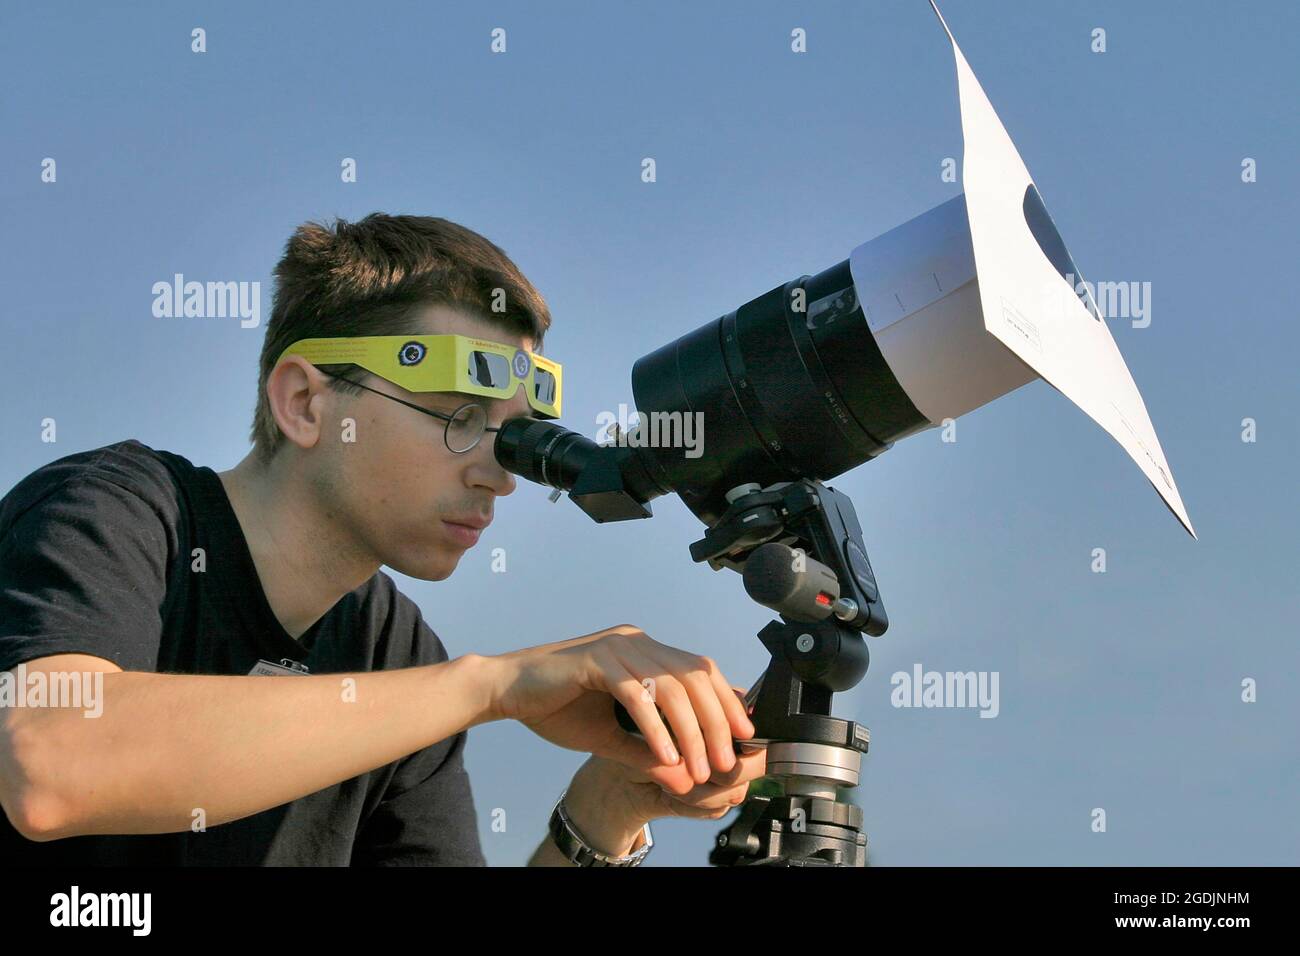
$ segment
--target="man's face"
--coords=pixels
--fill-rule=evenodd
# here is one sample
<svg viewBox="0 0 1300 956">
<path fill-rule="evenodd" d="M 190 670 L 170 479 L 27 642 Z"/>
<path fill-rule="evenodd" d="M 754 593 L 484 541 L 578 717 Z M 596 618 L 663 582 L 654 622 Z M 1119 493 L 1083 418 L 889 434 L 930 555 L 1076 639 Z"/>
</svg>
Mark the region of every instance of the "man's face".
<svg viewBox="0 0 1300 956">
<path fill-rule="evenodd" d="M 498 464 L 492 451 L 496 432 L 486 431 L 477 445 L 466 453 L 453 453 L 444 440 L 444 421 L 363 389 L 357 396 L 332 392 L 330 411 L 323 415 L 316 484 L 328 509 L 343 512 L 332 517 L 347 523 L 361 544 L 384 565 L 421 580 L 444 580 L 453 572 L 463 554 L 477 542 L 480 532 L 467 525 L 481 526 L 492 520 L 495 498 L 512 493 L 517 479 Z M 509 401 L 454 393 L 412 393 L 374 375 L 357 379 L 373 389 L 448 415 L 467 402 L 476 401 L 487 410 L 487 426 L 498 426 L 508 418 L 533 414 L 522 386 Z M 415 334 L 459 334 L 531 349 L 533 343 L 480 318 L 443 305 L 428 305 L 414 317 L 411 330 Z M 349 417 L 355 420 L 355 442 L 341 442 L 342 420 Z"/>
</svg>

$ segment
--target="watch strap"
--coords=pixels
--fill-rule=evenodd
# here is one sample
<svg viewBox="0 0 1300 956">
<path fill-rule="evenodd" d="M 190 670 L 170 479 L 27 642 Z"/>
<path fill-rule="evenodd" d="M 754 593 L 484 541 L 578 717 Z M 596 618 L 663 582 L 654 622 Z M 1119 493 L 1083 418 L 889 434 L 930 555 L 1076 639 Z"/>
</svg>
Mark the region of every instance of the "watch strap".
<svg viewBox="0 0 1300 956">
<path fill-rule="evenodd" d="M 551 814 L 549 828 L 552 840 L 566 859 L 578 866 L 589 867 L 605 866 L 618 867 L 639 866 L 651 849 L 653 842 L 649 824 L 645 824 L 642 833 L 642 844 L 626 856 L 612 856 L 594 849 L 577 829 L 564 807 L 564 795 L 562 793 Z"/>
</svg>

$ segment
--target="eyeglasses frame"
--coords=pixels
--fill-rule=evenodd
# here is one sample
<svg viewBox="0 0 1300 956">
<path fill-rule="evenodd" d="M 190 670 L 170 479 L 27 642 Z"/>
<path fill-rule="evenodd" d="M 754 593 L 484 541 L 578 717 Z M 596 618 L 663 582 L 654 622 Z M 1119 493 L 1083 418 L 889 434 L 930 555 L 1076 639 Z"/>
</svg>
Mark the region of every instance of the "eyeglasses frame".
<svg viewBox="0 0 1300 956">
<path fill-rule="evenodd" d="M 485 433 L 501 431 L 500 426 L 490 426 L 485 424 L 482 431 L 468 448 L 457 450 L 450 445 L 449 434 L 449 426 L 459 412 L 468 407 L 477 406 L 483 410 L 486 423 L 486 408 L 479 402 L 473 401 L 463 403 L 451 414 L 431 410 L 355 381 L 340 374 L 316 367 L 324 374 L 372 392 L 431 416 L 443 420 L 444 444 L 452 454 L 465 454 L 477 447 Z"/>
</svg>

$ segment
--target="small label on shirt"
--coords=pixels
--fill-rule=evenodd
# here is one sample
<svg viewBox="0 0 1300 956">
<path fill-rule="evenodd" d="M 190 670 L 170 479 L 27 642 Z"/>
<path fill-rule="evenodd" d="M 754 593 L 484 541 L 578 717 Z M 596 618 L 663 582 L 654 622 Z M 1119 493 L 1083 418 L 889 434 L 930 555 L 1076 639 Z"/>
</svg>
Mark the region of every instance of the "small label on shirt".
<svg viewBox="0 0 1300 956">
<path fill-rule="evenodd" d="M 261 658 L 250 671 L 248 675 L 273 676 L 310 676 L 307 666 L 298 662 L 283 658 L 279 665 Z"/>
</svg>

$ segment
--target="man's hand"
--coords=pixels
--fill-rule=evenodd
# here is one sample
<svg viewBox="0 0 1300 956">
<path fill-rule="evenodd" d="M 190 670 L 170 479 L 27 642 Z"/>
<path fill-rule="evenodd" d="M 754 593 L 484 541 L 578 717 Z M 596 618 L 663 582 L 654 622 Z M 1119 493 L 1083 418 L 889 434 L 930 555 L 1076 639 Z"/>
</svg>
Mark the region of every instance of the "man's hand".
<svg viewBox="0 0 1300 956">
<path fill-rule="evenodd" d="M 740 754 L 732 771 L 715 771 L 708 782 L 693 787 L 684 794 L 677 794 L 661 786 L 647 775 L 612 761 L 593 756 L 583 768 L 613 783 L 613 795 L 623 798 L 619 809 L 625 808 L 638 829 L 643 824 L 662 817 L 675 816 L 703 819 L 719 819 L 744 801 L 747 796 L 750 782 L 766 774 L 766 747 Z"/>
<path fill-rule="evenodd" d="M 589 825 L 618 826 L 639 830 L 643 824 L 662 817 L 675 816 L 717 820 L 743 802 L 748 794 L 750 782 L 766 774 L 766 746 L 755 746 L 739 754 L 731 771 L 713 771 L 708 782 L 694 786 L 682 795 L 658 782 L 666 776 L 660 773 L 645 773 L 610 760 L 593 755 L 579 770 L 570 789 L 577 787 L 590 788 L 602 795 L 598 809 L 590 812 L 602 822 Z M 736 686 L 732 691 L 743 704 L 746 691 Z"/>
<path fill-rule="evenodd" d="M 565 795 L 566 808 L 574 824 L 594 848 L 614 856 L 627 855 L 637 846 L 643 825 L 654 820 L 670 816 L 718 820 L 743 802 L 747 795 L 750 782 L 766 773 L 766 747 L 742 754 L 731 772 L 715 771 L 709 782 L 694 787 L 682 796 L 672 793 L 643 774 L 616 762 L 593 756 L 576 773 Z M 538 864 L 554 865 L 561 859 L 547 840 L 533 861 Z"/>
<path fill-rule="evenodd" d="M 730 774 L 738 764 L 732 740 L 752 738 L 754 729 L 739 698 L 713 660 L 661 644 L 633 626 L 623 625 L 576 638 L 482 659 L 490 664 L 490 718 L 517 720 L 548 741 L 569 749 L 583 751 L 619 764 L 640 775 L 633 782 L 666 789 L 680 798 L 709 783 L 715 773 Z M 644 736 L 644 742 L 623 730 L 616 721 L 611 697 L 623 704 Z M 676 746 L 658 711 L 662 711 L 676 738 Z"/>
</svg>

